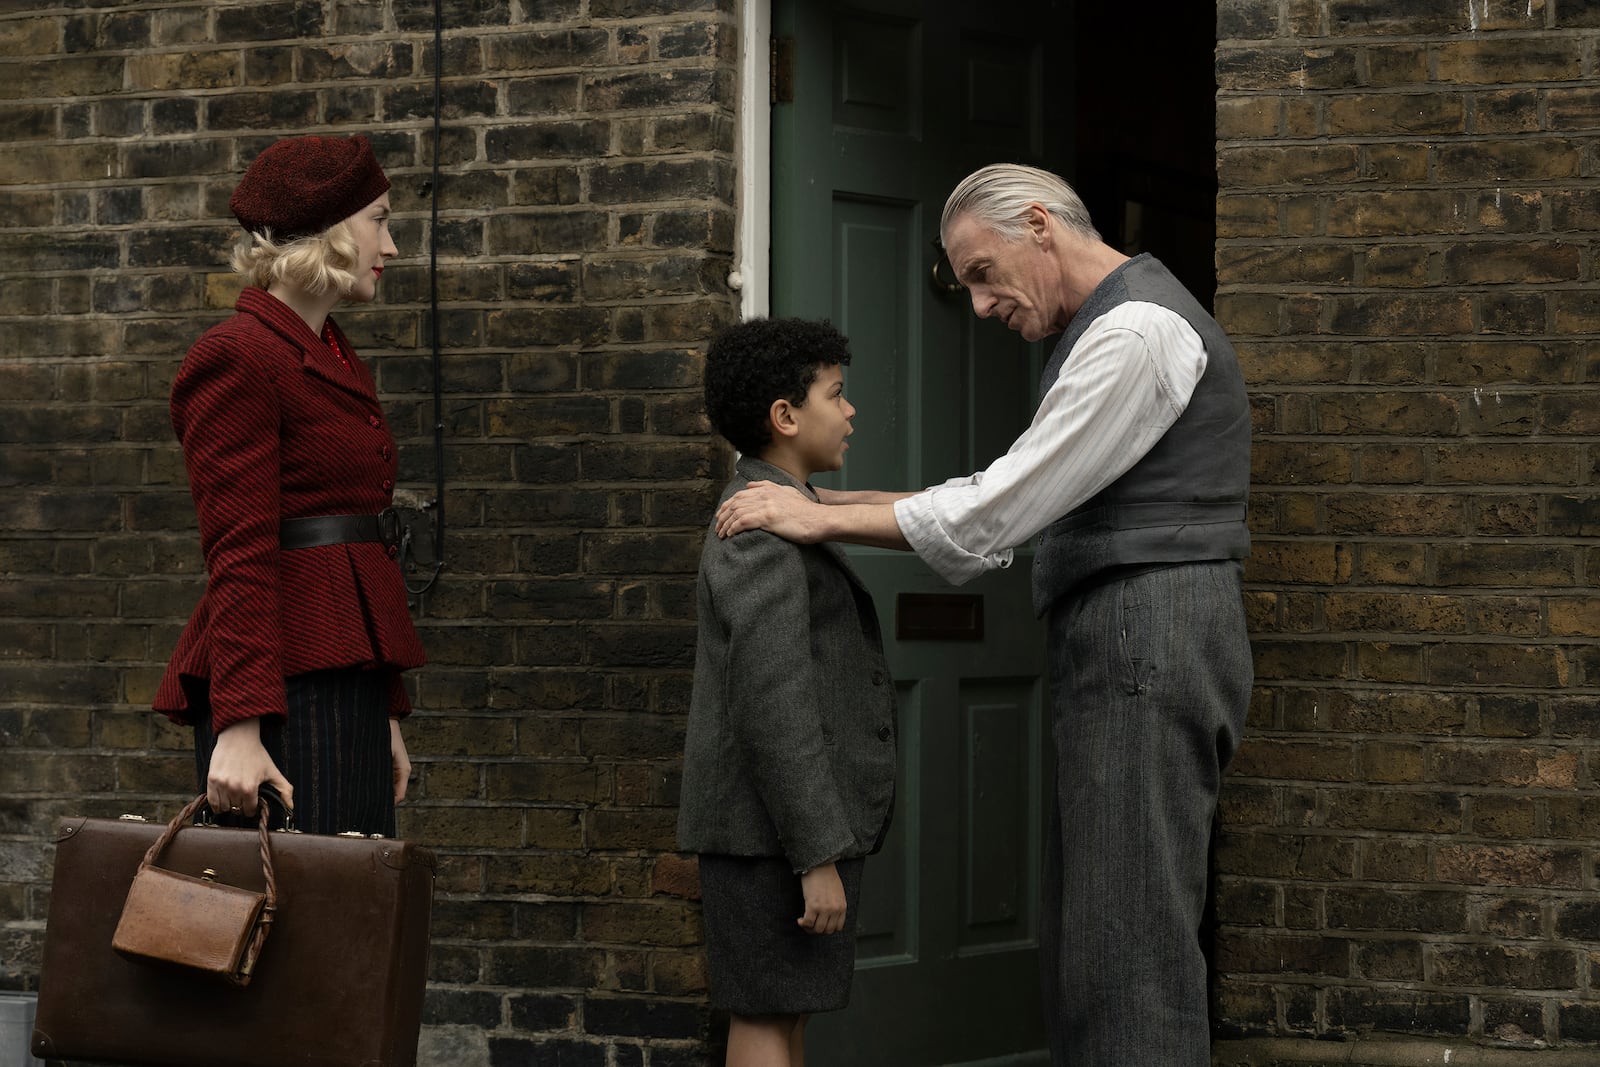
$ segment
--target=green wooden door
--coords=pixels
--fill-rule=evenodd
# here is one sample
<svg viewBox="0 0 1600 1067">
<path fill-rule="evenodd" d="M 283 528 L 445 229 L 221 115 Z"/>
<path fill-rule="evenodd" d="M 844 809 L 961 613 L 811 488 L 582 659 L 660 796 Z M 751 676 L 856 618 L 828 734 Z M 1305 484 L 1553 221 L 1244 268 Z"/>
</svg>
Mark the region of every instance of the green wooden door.
<svg viewBox="0 0 1600 1067">
<path fill-rule="evenodd" d="M 939 211 L 957 180 L 985 162 L 1033 162 L 1067 171 L 1068 77 L 1047 65 L 1046 43 L 1062 41 L 1058 3 L 1008 4 L 1002 25 L 993 4 L 875 0 L 845 4 L 792 0 L 774 5 L 774 34 L 792 46 L 792 99 L 773 106 L 773 315 L 829 316 L 850 338 L 854 362 L 847 372 L 847 394 L 859 410 L 846 467 L 824 483 L 843 488 L 912 489 L 978 470 L 1004 451 L 1032 415 L 1042 352 L 994 323 L 975 319 L 964 291 L 949 291 L 933 277 Z M 875 596 L 900 694 L 900 774 L 895 826 L 884 851 L 868 862 L 861 910 L 856 980 L 850 1009 L 814 1020 L 808 1032 L 809 1058 L 820 1064 L 906 1067 L 994 1060 L 1042 1062 L 1036 940 L 1047 765 L 1043 629 L 1028 605 L 1029 552 L 1019 550 L 1014 566 L 953 590 L 913 555 L 857 548 L 851 557 Z"/>
</svg>

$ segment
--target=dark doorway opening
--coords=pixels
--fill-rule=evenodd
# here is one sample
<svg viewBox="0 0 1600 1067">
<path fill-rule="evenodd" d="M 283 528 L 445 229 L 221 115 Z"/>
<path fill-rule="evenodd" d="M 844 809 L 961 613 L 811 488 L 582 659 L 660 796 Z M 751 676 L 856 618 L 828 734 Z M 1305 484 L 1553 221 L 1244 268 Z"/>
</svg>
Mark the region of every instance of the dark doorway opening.
<svg viewBox="0 0 1600 1067">
<path fill-rule="evenodd" d="M 1075 5 L 1076 174 L 1074 183 L 1106 241 L 1126 253 L 1148 252 L 1159 258 L 1209 310 L 1216 288 L 1214 259 L 1216 176 L 1215 119 L 1215 5 L 1208 3 L 1162 5 L 1142 13 L 1123 5 L 1082 3 Z"/>
</svg>

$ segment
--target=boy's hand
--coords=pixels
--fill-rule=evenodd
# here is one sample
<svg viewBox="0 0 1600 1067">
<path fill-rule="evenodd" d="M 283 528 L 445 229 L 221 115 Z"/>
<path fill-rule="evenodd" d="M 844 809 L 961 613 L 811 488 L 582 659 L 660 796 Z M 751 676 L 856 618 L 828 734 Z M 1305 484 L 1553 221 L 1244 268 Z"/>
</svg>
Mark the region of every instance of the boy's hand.
<svg viewBox="0 0 1600 1067">
<path fill-rule="evenodd" d="M 717 535 L 725 539 L 748 530 L 760 528 L 792 542 L 806 544 L 827 539 L 813 521 L 812 511 L 826 511 L 825 506 L 814 503 L 793 487 L 765 481 L 755 481 L 723 503 L 717 512 Z"/>
<path fill-rule="evenodd" d="M 847 907 L 843 886 L 834 863 L 830 862 L 812 869 L 800 875 L 806 912 L 796 922 L 810 933 L 821 935 L 836 933 L 843 929 Z"/>
</svg>

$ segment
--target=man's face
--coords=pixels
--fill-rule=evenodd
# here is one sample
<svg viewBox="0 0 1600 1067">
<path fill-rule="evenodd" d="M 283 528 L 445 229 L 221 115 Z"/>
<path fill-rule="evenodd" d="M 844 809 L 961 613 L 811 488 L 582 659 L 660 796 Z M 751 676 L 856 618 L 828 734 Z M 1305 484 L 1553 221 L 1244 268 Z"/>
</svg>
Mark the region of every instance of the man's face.
<svg viewBox="0 0 1600 1067">
<path fill-rule="evenodd" d="M 951 223 L 944 247 L 957 277 L 969 290 L 974 312 L 980 317 L 996 317 L 1031 342 L 1062 331 L 1072 316 L 1065 306 L 1065 282 L 1058 264 L 1033 228 L 1015 242 L 1008 242 L 970 215 L 959 216 Z"/>
</svg>

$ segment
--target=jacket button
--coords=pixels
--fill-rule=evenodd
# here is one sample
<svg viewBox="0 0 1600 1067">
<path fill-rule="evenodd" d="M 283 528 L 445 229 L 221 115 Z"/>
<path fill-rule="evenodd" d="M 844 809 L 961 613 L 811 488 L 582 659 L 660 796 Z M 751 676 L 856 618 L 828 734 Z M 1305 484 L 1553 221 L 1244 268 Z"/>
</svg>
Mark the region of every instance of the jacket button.
<svg viewBox="0 0 1600 1067">
<path fill-rule="evenodd" d="M 884 726 L 878 732 L 878 737 L 880 741 L 889 741 L 893 735 L 890 727 Z"/>
<path fill-rule="evenodd" d="M 398 552 L 397 547 L 393 545 L 389 545 L 386 549 L 387 555 L 391 558 L 397 558 Z"/>
<path fill-rule="evenodd" d="M 871 677 L 873 685 L 883 685 L 887 679 L 885 672 L 878 670 L 874 670 Z"/>
<path fill-rule="evenodd" d="M 381 488 L 386 491 L 392 490 L 394 482 L 389 479 L 384 479 L 381 483 Z"/>
<path fill-rule="evenodd" d="M 391 448 L 387 445 L 385 445 L 380 448 L 379 452 L 380 456 L 384 461 L 388 461 L 391 457 Z"/>
<path fill-rule="evenodd" d="M 368 420 L 370 426 L 376 428 L 381 425 L 381 421 L 379 417 L 375 415 L 369 415 Z"/>
</svg>

